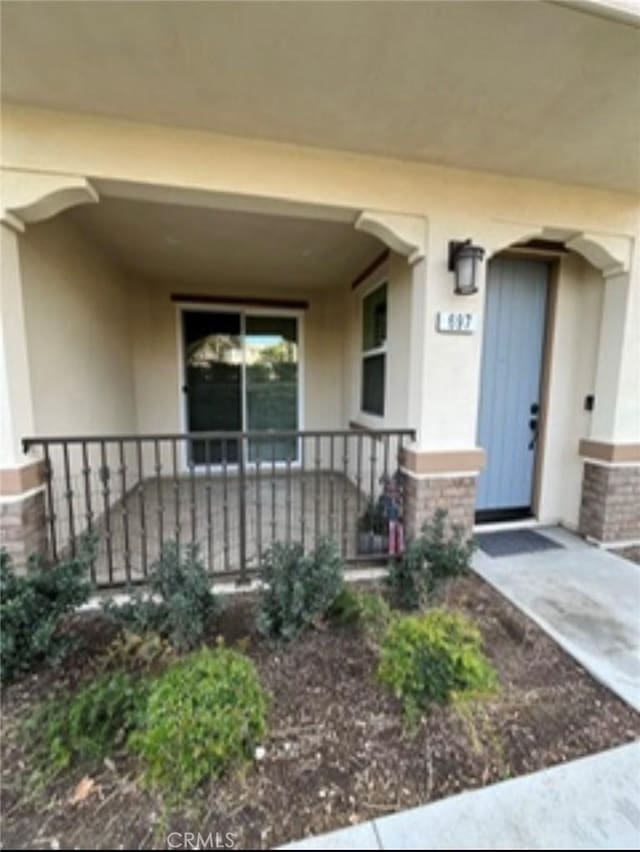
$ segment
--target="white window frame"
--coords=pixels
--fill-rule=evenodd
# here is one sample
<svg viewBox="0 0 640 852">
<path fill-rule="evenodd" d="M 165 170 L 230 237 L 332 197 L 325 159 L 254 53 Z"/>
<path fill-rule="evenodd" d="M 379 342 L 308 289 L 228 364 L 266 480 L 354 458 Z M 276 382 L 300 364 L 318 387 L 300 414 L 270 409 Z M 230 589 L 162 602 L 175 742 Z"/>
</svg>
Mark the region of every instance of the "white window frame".
<svg viewBox="0 0 640 852">
<path fill-rule="evenodd" d="M 246 315 L 259 316 L 292 317 L 297 320 L 298 372 L 298 390 L 297 431 L 304 431 L 304 380 L 305 372 L 304 349 L 304 322 L 305 310 L 289 308 L 272 308 L 252 307 L 246 304 L 237 304 L 206 302 L 182 302 L 178 300 L 176 304 L 176 321 L 178 368 L 178 404 L 181 432 L 188 433 L 188 401 L 183 389 L 186 383 L 186 371 L 183 312 L 227 313 L 240 315 L 240 332 L 243 356 L 241 370 L 242 415 L 243 431 L 246 430 L 247 420 L 246 397 Z M 189 470 L 187 447 L 187 442 L 183 442 L 181 463 L 183 473 Z M 298 451 L 297 458 L 291 462 L 291 469 L 301 467 L 300 441 L 298 441 Z M 255 470 L 257 464 L 245 457 L 244 464 L 246 470 Z M 207 465 L 194 465 L 194 472 L 204 474 L 207 470 Z M 287 469 L 287 461 L 276 461 L 275 465 L 276 469 Z M 210 465 L 211 472 L 219 473 L 223 471 L 223 465 Z M 238 464 L 229 463 L 226 468 L 230 471 L 237 470 Z"/>
<path fill-rule="evenodd" d="M 384 422 L 387 410 L 388 382 L 387 383 L 389 312 L 389 296 L 390 290 L 388 272 L 376 279 L 360 292 L 359 317 L 359 398 L 358 403 L 359 417 L 365 425 L 377 426 Z M 386 332 L 384 344 L 368 350 L 364 350 L 364 302 L 367 297 L 384 286 L 386 286 Z M 383 413 L 379 414 L 365 410 L 363 406 L 364 378 L 364 359 L 384 354 L 384 380 Z M 365 421 L 370 421 L 368 425 Z"/>
</svg>

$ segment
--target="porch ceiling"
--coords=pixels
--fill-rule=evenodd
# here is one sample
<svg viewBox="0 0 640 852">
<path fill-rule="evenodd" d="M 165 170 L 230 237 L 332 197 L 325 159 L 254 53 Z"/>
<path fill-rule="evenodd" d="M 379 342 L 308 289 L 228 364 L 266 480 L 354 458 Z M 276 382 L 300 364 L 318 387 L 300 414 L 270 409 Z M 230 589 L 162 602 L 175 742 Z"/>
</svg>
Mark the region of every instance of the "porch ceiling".
<svg viewBox="0 0 640 852">
<path fill-rule="evenodd" d="M 356 231 L 352 223 L 241 211 L 158 203 L 118 198 L 102 198 L 99 204 L 78 207 L 65 214 L 127 269 L 149 280 L 161 280 L 192 287 L 271 289 L 291 288 L 312 289 L 337 286 L 353 280 L 384 248 L 378 240 L 368 234 Z"/>
<path fill-rule="evenodd" d="M 627 190 L 640 187 L 640 49 L 638 15 L 606 12 L 602 4 L 530 2 L 228 3 L 176 2 L 149 3 L 85 2 L 2 2 L 2 94 L 5 99 L 48 107 L 121 116 L 143 121 L 214 130 L 218 132 L 417 159 L 449 165 Z"/>
</svg>

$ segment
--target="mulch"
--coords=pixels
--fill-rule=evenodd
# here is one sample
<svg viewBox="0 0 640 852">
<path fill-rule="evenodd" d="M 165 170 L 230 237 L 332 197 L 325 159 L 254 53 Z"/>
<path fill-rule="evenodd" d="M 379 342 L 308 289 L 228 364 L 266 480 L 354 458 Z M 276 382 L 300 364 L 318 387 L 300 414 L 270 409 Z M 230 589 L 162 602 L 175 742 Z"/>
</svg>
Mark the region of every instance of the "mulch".
<svg viewBox="0 0 640 852">
<path fill-rule="evenodd" d="M 141 788 L 139 766 L 127 754 L 114 754 L 102 766 L 77 768 L 36 793 L 28 783 L 29 773 L 17 722 L 56 687 L 70 687 L 93 675 L 97 653 L 113 638 L 113 628 L 97 613 L 75 618 L 83 642 L 62 667 L 45 670 L 5 689 L 2 776 L 2 846 L 8 848 L 166 848 L 169 832 L 193 832 L 223 840 L 230 831 L 236 848 L 268 848 L 308 835 L 328 831 L 593 753 L 640 737 L 640 716 L 592 678 L 543 632 L 479 578 L 472 576 L 449 582 L 440 602 L 471 615 L 481 628 L 488 655 L 499 672 L 500 693 L 483 702 L 434 708 L 414 731 L 406 731 L 398 702 L 375 681 L 376 655 L 355 628 L 331 625 L 308 633 L 286 647 L 271 647 L 252 634 L 252 599 L 239 595 L 229 603 L 214 630 L 230 643 L 240 640 L 256 663 L 263 685 L 271 695 L 270 731 L 262 758 L 239 774 L 200 788 L 179 812 L 168 812 L 160 799 Z M 90 795 L 76 805 L 69 802 L 76 785 L 86 773 L 95 783 Z"/>
<path fill-rule="evenodd" d="M 640 545 L 634 545 L 612 550 L 614 553 L 636 564 L 640 564 Z"/>
</svg>

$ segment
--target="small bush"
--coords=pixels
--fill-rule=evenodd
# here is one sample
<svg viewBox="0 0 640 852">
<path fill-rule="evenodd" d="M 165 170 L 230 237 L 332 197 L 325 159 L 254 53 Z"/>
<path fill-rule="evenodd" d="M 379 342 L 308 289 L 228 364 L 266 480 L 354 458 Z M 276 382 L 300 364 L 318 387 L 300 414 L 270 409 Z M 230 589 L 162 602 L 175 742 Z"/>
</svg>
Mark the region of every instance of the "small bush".
<svg viewBox="0 0 640 852">
<path fill-rule="evenodd" d="M 53 775 L 71 765 L 72 761 L 98 760 L 114 749 L 125 745 L 129 734 L 140 718 L 146 701 L 147 685 L 145 680 L 123 672 L 117 672 L 103 675 L 81 689 L 73 696 L 59 696 L 42 704 L 26 723 L 25 728 L 35 764 L 48 775 Z"/>
<path fill-rule="evenodd" d="M 357 625 L 363 632 L 367 640 L 375 645 L 379 644 L 392 619 L 392 611 L 383 597 L 379 594 L 371 592 L 360 591 L 345 585 L 330 607 L 329 616 L 340 623 Z"/>
<path fill-rule="evenodd" d="M 276 543 L 266 552 L 263 562 L 263 577 L 264 584 L 259 604 L 257 622 L 259 631 L 268 637 L 289 640 L 325 614 L 343 587 L 343 564 L 335 543 L 328 538 L 320 541 L 312 553 L 305 556 L 302 546 L 297 543 Z"/>
<path fill-rule="evenodd" d="M 464 574 L 469 570 L 472 556 L 475 549 L 475 543 L 472 537 L 465 540 L 463 528 L 459 525 L 452 524 L 448 535 L 447 530 L 447 511 L 439 508 L 434 515 L 432 521 L 424 524 L 421 531 L 420 542 L 424 557 L 429 564 L 432 575 L 435 581 Z"/>
<path fill-rule="evenodd" d="M 477 628 L 463 615 L 435 608 L 424 615 L 404 616 L 392 622 L 383 641 L 378 672 L 380 681 L 390 687 L 402 701 L 408 721 L 414 721 L 431 702 L 444 703 L 455 695 L 488 692 L 497 684 L 495 671 L 483 653 L 481 636 Z"/>
<path fill-rule="evenodd" d="M 435 512 L 432 520 L 424 524 L 420 535 L 415 541 L 411 542 L 402 557 L 389 565 L 388 582 L 393 601 L 398 606 L 405 609 L 424 608 L 435 585 L 440 581 L 466 573 L 469 569 L 475 546 L 473 538 L 465 539 L 462 527 L 454 524 L 447 530 L 447 510 L 440 509 Z"/>
<path fill-rule="evenodd" d="M 104 606 L 105 613 L 137 634 L 155 632 L 169 641 L 176 650 L 183 651 L 194 648 L 203 636 L 207 621 L 217 610 L 217 602 L 210 588 L 210 582 L 203 564 L 199 558 L 197 546 L 187 546 L 182 554 L 175 540 L 164 544 L 159 560 L 151 568 L 149 584 L 151 596 L 145 597 L 136 593 L 128 603 L 118 605 L 110 601 Z"/>
<path fill-rule="evenodd" d="M 174 665 L 156 680 L 150 690 L 145 717 L 140 728 L 131 735 L 130 744 L 144 759 L 147 769 L 147 782 L 177 796 L 187 793 L 208 777 L 217 777 L 229 768 L 247 760 L 266 733 L 267 700 L 260 685 L 254 665 L 250 660 L 238 652 L 219 646 L 215 650 L 202 649 Z"/>
<path fill-rule="evenodd" d="M 77 556 L 48 567 L 39 559 L 31 559 L 25 574 L 16 574 L 7 553 L 0 551 L 0 665 L 2 680 L 7 681 L 41 663 L 59 660 L 66 654 L 73 643 L 72 637 L 61 634 L 60 627 L 64 616 L 88 600 L 91 591 L 89 568 L 95 556 L 95 540 L 86 536 L 80 543 Z"/>
<path fill-rule="evenodd" d="M 175 661 L 176 655 L 173 646 L 166 640 L 156 633 L 138 634 L 125 629 L 110 643 L 102 657 L 103 666 L 107 669 L 118 669 L 133 672 L 145 672 L 156 671 Z"/>
<path fill-rule="evenodd" d="M 391 562 L 388 569 L 387 582 L 393 603 L 403 609 L 414 609 L 426 606 L 434 581 L 430 565 L 426 558 L 420 539 L 409 543 L 405 551 L 400 558 Z"/>
</svg>

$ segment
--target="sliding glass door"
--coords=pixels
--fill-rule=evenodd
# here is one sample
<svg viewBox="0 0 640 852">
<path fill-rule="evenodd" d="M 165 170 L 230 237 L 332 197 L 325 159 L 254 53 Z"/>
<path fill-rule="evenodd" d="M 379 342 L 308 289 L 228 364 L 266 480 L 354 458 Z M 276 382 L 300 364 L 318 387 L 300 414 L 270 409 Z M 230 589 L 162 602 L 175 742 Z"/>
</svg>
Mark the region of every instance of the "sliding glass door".
<svg viewBox="0 0 640 852">
<path fill-rule="evenodd" d="M 299 403 L 299 333 L 297 317 L 266 314 L 201 310 L 184 310 L 182 316 L 184 351 L 187 429 L 191 432 L 206 431 L 232 431 L 297 430 Z M 238 459 L 238 442 L 230 441 L 202 442 L 194 441 L 190 451 L 190 460 L 196 464 L 236 463 Z M 276 439 L 250 442 L 248 461 L 294 461 L 297 456 L 297 442 L 293 439 Z"/>
<path fill-rule="evenodd" d="M 247 315 L 245 322 L 245 367 L 246 427 L 248 431 L 274 430 L 283 431 L 298 430 L 298 350 L 297 317 L 259 316 Z M 262 461 L 296 459 L 296 439 L 282 440 L 251 442 L 249 446 L 249 461 Z"/>
</svg>

